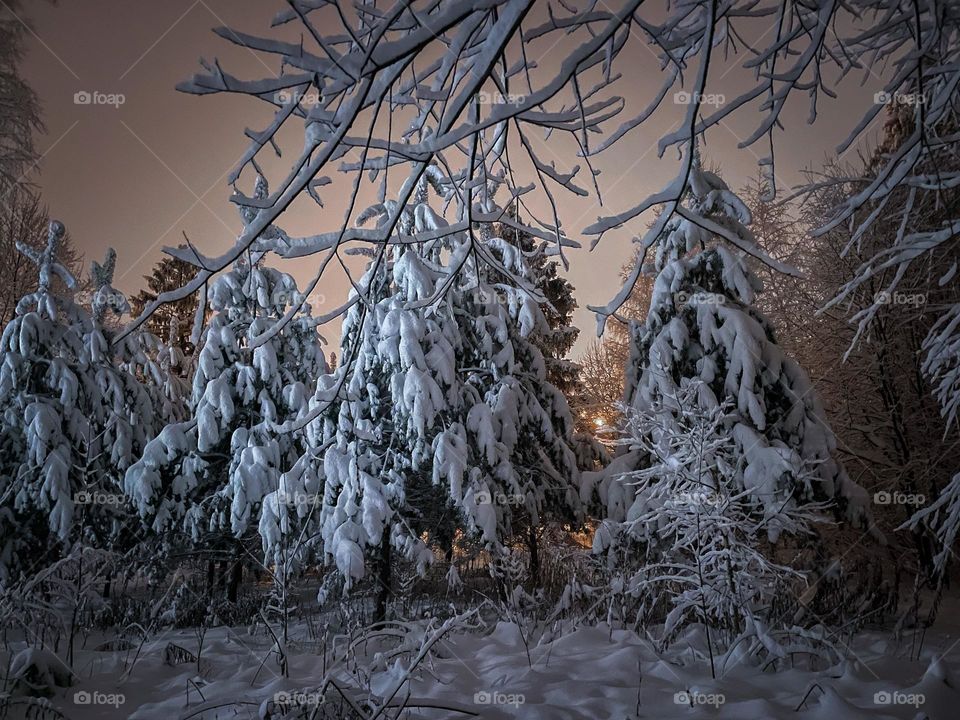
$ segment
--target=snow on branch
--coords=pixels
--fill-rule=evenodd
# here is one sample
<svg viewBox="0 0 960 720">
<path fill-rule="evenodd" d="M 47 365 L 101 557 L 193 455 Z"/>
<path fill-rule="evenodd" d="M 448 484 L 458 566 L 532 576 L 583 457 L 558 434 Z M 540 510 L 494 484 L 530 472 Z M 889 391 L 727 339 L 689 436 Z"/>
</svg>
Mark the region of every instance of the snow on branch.
<svg viewBox="0 0 960 720">
<path fill-rule="evenodd" d="M 375 247 L 431 240 L 403 235 L 400 219 L 427 167 L 442 166 L 449 179 L 448 195 L 460 208 L 450 233 L 497 218 L 516 200 L 526 232 L 554 243 L 553 253 L 566 263 L 562 249 L 572 242 L 563 228 L 563 196 L 600 198 L 602 183 L 592 163 L 629 140 L 678 92 L 688 98 L 682 120 L 659 138 L 658 152 L 680 151 L 678 177 L 633 207 L 601 217 L 584 230 L 594 241 L 653 210 L 660 212 L 649 231 L 636 239 L 642 259 L 675 220 L 687 222 L 787 273 L 786 268 L 691 213 L 684 200 L 691 191 L 692 152 L 711 130 L 744 116 L 753 124 L 738 145 L 747 149 L 765 138 L 766 151 L 756 157 L 773 197 L 776 192 L 776 141 L 789 103 L 805 95 L 808 123 L 816 122 L 820 100 L 836 98 L 840 84 L 859 69 L 880 79 L 884 87 L 854 123 L 838 153 L 859 144 L 882 114 L 897 117 L 904 129 L 868 169 L 866 182 L 837 207 L 822 233 L 854 223 L 856 239 L 890 213 L 901 212 L 900 228 L 890 253 L 867 264 L 846 293 L 882 274 L 952 245 L 958 218 L 925 227 L 922 215 L 958 186 L 956 97 L 960 78 L 960 3 L 816 0 L 791 7 L 772 0 L 679 2 L 655 13 L 638 0 L 585 5 L 536 3 L 531 0 L 429 0 L 381 4 L 290 1 L 274 18 L 273 26 L 300 26 L 301 42 L 226 28 L 215 30 L 221 38 L 279 64 L 275 74 L 241 79 L 211 60 L 179 89 L 193 94 L 238 93 L 266 102 L 274 114 L 263 128 L 247 130 L 249 144 L 229 179 L 235 187 L 257 164 L 261 152 L 281 153 L 285 131 L 302 124 L 303 145 L 293 151 L 287 173 L 271 181 L 273 192 L 254 204 L 238 189 L 233 200 L 256 210 L 233 246 L 217 257 L 196 257 L 200 271 L 186 287 L 160 295 L 128 329 L 134 329 L 159 306 L 198 291 L 253 247 L 285 257 L 322 256 L 314 286 L 345 245 Z M 289 238 L 276 227 L 287 208 L 304 193 L 322 205 L 324 193 L 344 191 L 336 175 L 352 177 L 350 212 L 307 238 Z M 655 54 L 664 79 L 656 94 L 624 120 L 627 101 L 616 92 L 624 80 L 614 67 L 631 43 L 642 43 Z M 357 228 L 356 201 L 364 174 L 380 183 L 378 196 L 397 198 L 377 228 Z M 544 160 L 532 133 L 570 136 L 587 166 L 590 182 L 574 182 L 581 171 L 574 159 Z M 742 94 L 708 110 L 728 71 L 737 67 L 754 77 Z M 595 307 L 600 328 L 631 293 L 638 271 L 608 304 Z M 549 68 L 535 59 L 562 41 L 565 58 Z M 505 199 L 474 202 L 493 175 Z M 534 185 L 517 182 L 522 163 L 534 181 Z M 552 217 L 537 217 L 545 205 Z M 870 314 L 855 319 L 864 328 Z M 758 19 L 767 31 L 756 35 Z"/>
<path fill-rule="evenodd" d="M 246 80 L 227 73 L 218 62 L 203 62 L 204 70 L 178 88 L 197 95 L 224 92 L 250 95 L 273 106 L 274 116 L 265 128 L 246 131 L 251 143 L 229 178 L 235 185 L 249 168 L 259 172 L 256 159 L 262 151 L 281 152 L 281 130 L 302 121 L 304 142 L 285 177 L 270 182 L 275 190 L 261 202 L 248 205 L 257 211 L 232 248 L 218 256 L 192 258 L 202 269 L 184 288 L 159 295 L 131 325 L 133 329 L 161 304 L 175 301 L 200 289 L 253 246 L 288 258 L 329 252 L 346 243 L 386 244 L 412 241 L 395 233 L 400 217 L 423 170 L 435 162 L 468 168 L 451 179 L 456 196 L 467 198 L 475 169 L 501 170 L 510 199 L 529 191 L 529 186 L 514 185 L 503 149 L 512 144 L 521 149 L 544 181 L 582 197 L 589 192 L 573 183 L 579 168 L 562 169 L 539 158 L 528 139 L 529 133 L 547 130 L 573 135 L 582 146 L 587 132 L 602 132 L 602 126 L 620 113 L 624 104 L 620 97 L 596 97 L 617 79 L 610 67 L 628 40 L 631 18 L 642 2 L 629 0 L 610 12 L 570 11 L 524 34 L 524 23 L 533 25 L 534 2 L 519 0 L 488 0 L 480 2 L 400 2 L 384 10 L 363 2 L 347 8 L 337 3 L 295 3 L 275 18 L 274 25 L 299 24 L 306 33 L 301 44 L 220 27 L 214 32 L 232 43 L 280 61 L 280 74 Z M 373 230 L 356 229 L 353 217 L 344 216 L 341 225 L 297 241 L 279 231 L 267 232 L 295 199 L 305 192 L 321 203 L 328 176 L 397 167 L 407 168 L 393 217 Z M 548 47 L 572 33 L 582 38 L 556 72 L 541 78 L 530 71 L 537 66 L 526 55 L 534 42 Z M 552 197 L 553 222 L 532 221 L 523 229 L 554 242 L 559 255 L 572 241 L 563 234 L 556 209 L 560 202 Z M 475 222 L 502 217 L 505 209 L 494 202 Z M 519 94 L 512 85 L 515 78 L 523 78 L 527 87 Z M 365 157 L 359 164 L 347 158 L 358 151 Z M 238 190 L 234 201 L 246 204 L 250 201 Z M 371 117 L 390 115 L 390 122 L 372 122 Z M 602 77 L 587 80 L 587 73 L 599 70 Z M 480 134 L 493 133 L 487 141 L 478 143 Z M 549 107 L 562 96 L 562 109 Z"/>
</svg>

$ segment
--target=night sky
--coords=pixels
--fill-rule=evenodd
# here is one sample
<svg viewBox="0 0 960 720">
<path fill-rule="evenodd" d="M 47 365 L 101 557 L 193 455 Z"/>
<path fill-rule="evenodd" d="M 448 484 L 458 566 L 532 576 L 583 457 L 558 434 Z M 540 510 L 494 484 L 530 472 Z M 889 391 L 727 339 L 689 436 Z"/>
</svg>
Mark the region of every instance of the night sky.
<svg viewBox="0 0 960 720">
<path fill-rule="evenodd" d="M 127 292 L 136 291 L 165 246 L 181 244 L 184 232 L 202 250 L 218 254 L 232 244 L 241 226 L 225 177 L 247 145 L 244 128 L 262 128 L 270 114 L 267 104 L 251 98 L 222 95 L 199 97 L 176 92 L 175 85 L 200 69 L 198 58 L 220 59 L 225 69 L 244 78 L 278 72 L 277 61 L 233 46 L 210 32 L 213 26 L 226 25 L 255 34 L 270 35 L 269 20 L 285 3 L 263 0 L 82 0 L 63 0 L 56 6 L 33 0 L 24 4 L 34 30 L 23 70 L 44 104 L 47 133 L 37 140 L 43 159 L 30 179 L 38 185 L 53 217 L 63 221 L 87 260 L 100 259 L 109 245 L 119 253 L 116 286 Z M 657 159 L 656 141 L 682 116 L 683 108 L 669 102 L 644 128 L 633 132 L 597 161 L 605 209 L 585 201 L 564 199 L 564 226 L 572 237 L 602 214 L 621 211 L 663 187 L 675 173 L 676 153 Z M 798 98 L 785 114 L 787 126 L 779 138 L 777 175 L 782 186 L 800 183 L 802 168 L 819 166 L 859 119 L 878 84 L 870 75 L 845 79 L 838 101 L 821 96 L 819 121 L 814 129 L 806 125 L 808 107 Z M 575 319 L 583 332 L 573 354 L 578 355 L 594 335 L 594 322 L 585 305 L 606 303 L 617 290 L 619 268 L 631 252 L 630 238 L 643 231 L 650 218 L 645 216 L 606 236 L 592 254 L 585 248 L 570 253 L 570 273 L 581 307 Z M 758 114 L 746 110 L 710 134 L 704 153 L 710 163 L 719 163 L 726 181 L 735 189 L 756 173 L 756 161 L 764 147 L 737 150 L 738 139 L 747 135 Z M 622 120 L 636 113 L 661 84 L 659 64 L 651 49 L 637 38 L 619 63 L 624 76 L 616 90 L 628 100 Z M 342 193 L 333 192 L 324 211 L 311 202 L 295 206 L 280 225 L 294 236 L 338 228 L 343 212 Z M 327 312 L 345 299 L 348 283 L 341 269 L 328 277 L 313 299 L 316 312 Z M 751 79 L 732 64 L 716 70 L 717 87 L 733 98 Z M 562 170 L 573 159 L 562 142 L 552 140 L 538 148 Z M 75 104 L 77 92 L 124 95 L 120 106 Z M 536 60 L 545 71 L 555 68 L 569 50 L 561 42 Z M 309 259 L 281 265 L 303 282 L 313 274 L 316 265 Z M 339 327 L 329 327 L 323 333 L 335 350 Z M 757 35 L 770 31 L 758 22 Z M 880 122 L 867 134 L 875 138 Z"/>
</svg>

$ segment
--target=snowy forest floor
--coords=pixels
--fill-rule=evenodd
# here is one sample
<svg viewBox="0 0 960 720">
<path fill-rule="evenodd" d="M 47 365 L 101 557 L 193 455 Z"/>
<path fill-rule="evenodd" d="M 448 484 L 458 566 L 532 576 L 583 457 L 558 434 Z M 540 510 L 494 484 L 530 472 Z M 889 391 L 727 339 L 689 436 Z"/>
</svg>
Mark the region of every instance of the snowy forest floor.
<svg viewBox="0 0 960 720">
<path fill-rule="evenodd" d="M 544 720 L 711 717 L 745 720 L 752 718 L 926 718 L 942 720 L 958 717 L 960 662 L 960 599 L 945 601 L 936 624 L 926 635 L 919 659 L 910 660 L 910 639 L 897 643 L 886 630 L 861 632 L 847 649 L 849 659 L 834 667 L 817 671 L 789 667 L 775 672 L 734 660 L 712 681 L 703 636 L 691 631 L 667 653 L 659 656 L 649 641 L 633 633 L 597 625 L 533 637 L 513 622 L 493 622 L 484 630 L 453 629 L 433 644 L 431 657 L 417 667 L 412 680 L 403 683 L 383 717 L 398 717 L 397 707 L 407 701 L 400 718 L 469 718 Z M 72 686 L 59 689 L 48 702 L 69 720 L 124 718 L 346 718 L 356 717 L 344 706 L 318 706 L 318 685 L 338 647 L 296 638 L 316 637 L 316 628 L 298 624 L 290 626 L 289 678 L 279 674 L 270 633 L 242 628 L 212 627 L 203 638 L 199 664 L 195 657 L 201 638 L 193 629 L 169 630 L 138 647 L 76 651 Z M 357 647 L 356 662 L 344 664 L 340 686 L 356 699 L 357 677 L 363 677 L 374 696 L 390 697 L 422 638 L 436 625 L 405 624 L 410 639 L 398 665 L 375 656 L 389 647 L 368 641 Z M 6 718 L 27 718 L 27 705 L 10 706 Z M 93 635 L 83 645 L 95 648 Z"/>
</svg>

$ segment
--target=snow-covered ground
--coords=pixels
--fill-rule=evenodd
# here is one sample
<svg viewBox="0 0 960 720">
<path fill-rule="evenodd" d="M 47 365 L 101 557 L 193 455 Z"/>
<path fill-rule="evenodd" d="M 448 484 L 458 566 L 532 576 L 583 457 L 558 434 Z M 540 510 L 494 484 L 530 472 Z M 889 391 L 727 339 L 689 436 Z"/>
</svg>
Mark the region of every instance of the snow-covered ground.
<svg viewBox="0 0 960 720">
<path fill-rule="evenodd" d="M 960 678 L 960 624 L 956 622 L 958 603 L 946 604 L 936 627 L 927 634 L 919 660 L 909 660 L 910 642 L 895 643 L 887 632 L 861 632 L 849 650 L 850 659 L 835 667 L 815 672 L 794 667 L 773 672 L 742 661 L 717 670 L 718 680 L 711 680 L 701 638 L 693 630 L 667 656 L 658 656 L 650 642 L 632 633 L 600 626 L 584 627 L 558 635 L 524 636 L 516 624 L 499 622 L 480 632 L 453 631 L 433 646 L 433 657 L 419 666 L 416 678 L 402 687 L 391 703 L 421 706 L 400 716 L 406 718 L 451 718 L 476 716 L 489 719 L 560 720 L 709 717 L 743 720 L 754 718 L 924 718 L 947 720 L 958 717 L 960 695 L 955 678 Z M 50 702 L 70 720 L 181 718 L 281 717 L 269 714 L 274 697 L 303 705 L 306 712 L 282 717 L 309 717 L 318 702 L 317 687 L 335 650 L 316 641 L 290 643 L 290 678 L 280 677 L 268 634 L 219 627 L 206 633 L 200 663 L 169 656 L 169 642 L 196 653 L 198 637 L 192 629 L 164 632 L 137 651 L 80 651 L 73 685 L 58 692 Z M 405 665 L 379 662 L 370 643 L 361 662 L 375 668 L 368 687 L 378 696 L 389 697 Z M 344 669 L 340 685 L 347 689 L 358 677 Z M 290 637 L 307 637 L 306 627 L 296 626 Z"/>
</svg>

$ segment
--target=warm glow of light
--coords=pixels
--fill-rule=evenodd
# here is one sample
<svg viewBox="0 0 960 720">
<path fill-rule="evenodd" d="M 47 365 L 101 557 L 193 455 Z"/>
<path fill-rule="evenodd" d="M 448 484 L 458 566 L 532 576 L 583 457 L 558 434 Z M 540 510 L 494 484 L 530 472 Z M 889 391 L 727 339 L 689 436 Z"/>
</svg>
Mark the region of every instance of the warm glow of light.
<svg viewBox="0 0 960 720">
<path fill-rule="evenodd" d="M 604 421 L 602 418 L 598 417 L 599 418 L 595 418 L 594 423 L 596 427 L 601 427 L 604 425 Z"/>
</svg>

